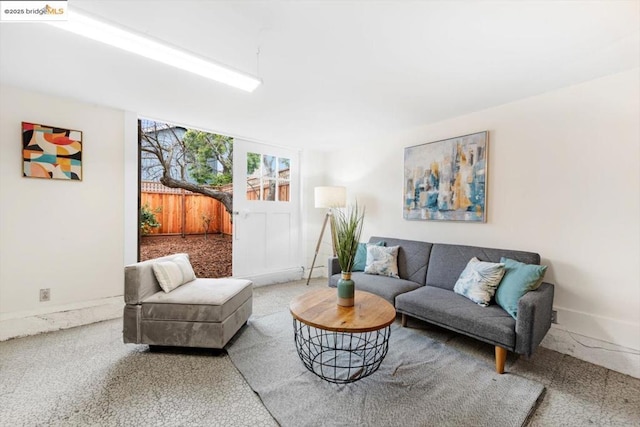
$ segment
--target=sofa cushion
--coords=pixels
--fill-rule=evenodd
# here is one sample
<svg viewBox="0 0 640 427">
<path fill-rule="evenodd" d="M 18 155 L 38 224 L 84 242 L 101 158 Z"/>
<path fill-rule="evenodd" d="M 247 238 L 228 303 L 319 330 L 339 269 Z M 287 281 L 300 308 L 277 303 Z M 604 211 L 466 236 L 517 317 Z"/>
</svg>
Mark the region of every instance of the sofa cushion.
<svg viewBox="0 0 640 427">
<path fill-rule="evenodd" d="M 499 345 L 510 350 L 515 349 L 515 320 L 505 311 L 497 305 L 492 305 L 488 307 L 483 307 L 476 304 L 464 297 L 448 290 L 430 286 L 425 286 L 409 292 L 396 296 L 396 309 L 401 313 L 406 313 L 410 315 L 456 331 L 495 345 Z"/>
<path fill-rule="evenodd" d="M 430 253 L 429 265 L 426 277 L 426 284 L 430 286 L 434 286 L 452 291 L 457 280 L 471 258 L 476 257 L 481 261 L 498 263 L 501 257 L 504 257 L 528 264 L 540 264 L 540 256 L 536 253 L 520 251 L 497 249 L 458 245 L 442 244 L 434 244 Z"/>
<path fill-rule="evenodd" d="M 454 287 L 454 292 L 461 295 L 482 306 L 488 306 L 495 293 L 498 286 L 505 273 L 504 264 L 479 261 L 475 256 L 470 260 L 457 281 Z"/>
<path fill-rule="evenodd" d="M 427 265 L 433 244 L 432 243 L 392 238 L 374 236 L 369 239 L 370 244 L 380 241 L 384 241 L 387 246 L 400 246 L 398 253 L 398 272 L 400 279 L 404 279 L 424 285 L 427 272 Z"/>
<path fill-rule="evenodd" d="M 373 245 L 367 245 L 367 253 L 366 264 L 364 272 L 368 274 L 386 276 L 395 278 L 399 278 L 397 262 L 397 257 L 399 246 L 394 246 L 384 247 Z"/>
<path fill-rule="evenodd" d="M 220 279 L 198 278 L 181 286 L 170 293 L 158 292 L 142 301 L 142 320 L 168 320 L 202 322 L 219 322 L 225 319 L 246 301 L 252 297 L 252 282 L 248 280 L 226 278 Z"/>
<path fill-rule="evenodd" d="M 160 286 L 166 293 L 170 292 L 180 286 L 195 279 L 196 277 L 188 258 L 186 255 L 180 255 L 170 260 L 158 261 L 154 262 L 152 267 L 156 278 Z"/>
<path fill-rule="evenodd" d="M 505 266 L 505 274 L 496 292 L 495 299 L 497 304 L 499 305 L 513 317 L 517 318 L 518 303 L 521 297 L 530 291 L 538 288 L 542 282 L 547 266 L 533 265 L 523 263 L 507 258 L 502 258 L 501 261 Z"/>
<path fill-rule="evenodd" d="M 360 272 L 353 272 L 351 277 L 355 284 L 355 289 L 373 293 L 383 298 L 395 306 L 395 300 L 397 295 L 419 288 L 421 285 L 412 281 L 382 276 L 371 275 Z M 335 274 L 330 279 L 330 286 L 337 287 L 337 282 L 340 278 L 340 274 Z"/>
</svg>

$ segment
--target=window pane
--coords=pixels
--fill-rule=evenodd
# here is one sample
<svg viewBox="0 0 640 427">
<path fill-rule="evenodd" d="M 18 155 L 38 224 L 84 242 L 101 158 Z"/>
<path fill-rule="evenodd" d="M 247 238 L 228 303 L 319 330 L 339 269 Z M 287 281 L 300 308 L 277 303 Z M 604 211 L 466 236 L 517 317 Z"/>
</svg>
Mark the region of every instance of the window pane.
<svg viewBox="0 0 640 427">
<path fill-rule="evenodd" d="M 265 179 L 263 182 L 263 200 L 270 201 L 275 201 L 276 199 L 276 180 L 274 179 Z"/>
<path fill-rule="evenodd" d="M 290 200 L 290 186 L 288 181 L 279 181 L 278 186 L 278 200 L 284 202 L 289 202 Z"/>
<path fill-rule="evenodd" d="M 290 159 L 286 158 L 278 158 L 278 188 L 277 192 L 278 200 L 284 202 L 288 202 L 290 199 L 289 185 L 290 175 Z"/>
<path fill-rule="evenodd" d="M 289 174 L 290 168 L 290 159 L 284 158 L 279 158 L 278 161 L 278 177 L 282 179 L 289 179 L 290 173 Z"/>
<path fill-rule="evenodd" d="M 247 182 L 247 189 L 246 200 L 260 200 L 261 165 L 261 155 L 257 153 L 247 153 L 247 174 L 246 178 Z"/>
<path fill-rule="evenodd" d="M 290 191 L 289 187 L 290 173 L 290 159 L 286 158 L 280 158 L 270 155 L 264 155 L 256 153 L 247 153 L 247 200 L 279 201 L 290 202 Z"/>
<path fill-rule="evenodd" d="M 262 172 L 263 177 L 272 178 L 276 178 L 276 157 L 274 156 L 264 155 L 262 165 L 263 163 L 263 174 Z"/>
</svg>

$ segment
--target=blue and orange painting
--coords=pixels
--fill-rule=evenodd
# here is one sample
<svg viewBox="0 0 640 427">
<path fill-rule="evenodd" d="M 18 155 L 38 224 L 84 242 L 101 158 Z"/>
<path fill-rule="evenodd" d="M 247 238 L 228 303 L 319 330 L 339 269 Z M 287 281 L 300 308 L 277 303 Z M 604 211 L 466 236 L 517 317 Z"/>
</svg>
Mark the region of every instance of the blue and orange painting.
<svg viewBox="0 0 640 427">
<path fill-rule="evenodd" d="M 461 221 L 476 222 L 486 222 L 486 200 L 488 137 L 488 131 L 467 135 L 405 148 L 404 159 L 404 189 L 403 218 L 410 220 Z"/>
<path fill-rule="evenodd" d="M 22 122 L 23 176 L 49 179 L 82 180 L 82 132 L 78 131 L 25 122 Z"/>
</svg>

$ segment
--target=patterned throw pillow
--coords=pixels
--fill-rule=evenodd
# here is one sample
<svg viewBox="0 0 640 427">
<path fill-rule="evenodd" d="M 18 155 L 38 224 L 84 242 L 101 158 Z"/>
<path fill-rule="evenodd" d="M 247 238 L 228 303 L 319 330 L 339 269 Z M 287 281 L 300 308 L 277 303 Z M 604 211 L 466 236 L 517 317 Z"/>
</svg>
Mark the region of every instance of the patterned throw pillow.
<svg viewBox="0 0 640 427">
<path fill-rule="evenodd" d="M 155 276 L 164 292 L 168 293 L 180 286 L 190 281 L 195 280 L 196 277 L 192 267 L 187 257 L 182 255 L 169 260 L 155 262 L 152 266 Z"/>
<path fill-rule="evenodd" d="M 474 257 L 469 262 L 461 274 L 454 287 L 454 292 L 464 296 L 476 303 L 482 306 L 488 306 L 505 272 L 503 263 L 499 263 L 483 262 Z"/>
<path fill-rule="evenodd" d="M 510 259 L 502 257 L 500 262 L 505 264 L 505 274 L 496 292 L 495 297 L 496 303 L 499 305 L 513 317 L 517 318 L 518 303 L 521 297 L 525 295 L 529 291 L 537 289 L 540 285 L 547 269 L 547 266 L 526 264 Z"/>
<path fill-rule="evenodd" d="M 357 271 L 364 271 L 366 265 L 367 253 L 367 245 L 385 246 L 385 241 L 380 241 L 375 243 L 359 243 L 354 260 L 352 271 L 356 272 Z"/>
<path fill-rule="evenodd" d="M 367 245 L 367 253 L 366 264 L 364 272 L 368 274 L 378 275 L 399 278 L 397 263 L 397 258 L 399 246 L 392 246 L 388 247 L 372 245 Z"/>
</svg>

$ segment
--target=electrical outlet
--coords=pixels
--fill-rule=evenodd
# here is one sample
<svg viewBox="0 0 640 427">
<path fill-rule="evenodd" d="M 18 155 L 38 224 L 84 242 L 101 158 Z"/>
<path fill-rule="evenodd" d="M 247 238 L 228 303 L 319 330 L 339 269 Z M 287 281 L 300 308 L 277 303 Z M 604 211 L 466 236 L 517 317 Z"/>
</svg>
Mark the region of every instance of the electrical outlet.
<svg viewBox="0 0 640 427">
<path fill-rule="evenodd" d="M 552 310 L 551 321 L 551 323 L 556 324 L 558 323 L 557 312 L 557 310 Z"/>
<path fill-rule="evenodd" d="M 40 302 L 43 302 L 50 301 L 50 288 L 43 288 L 45 289 L 40 289 Z"/>
</svg>

